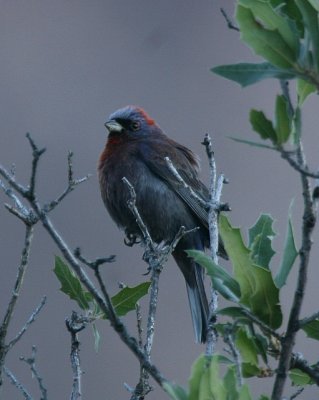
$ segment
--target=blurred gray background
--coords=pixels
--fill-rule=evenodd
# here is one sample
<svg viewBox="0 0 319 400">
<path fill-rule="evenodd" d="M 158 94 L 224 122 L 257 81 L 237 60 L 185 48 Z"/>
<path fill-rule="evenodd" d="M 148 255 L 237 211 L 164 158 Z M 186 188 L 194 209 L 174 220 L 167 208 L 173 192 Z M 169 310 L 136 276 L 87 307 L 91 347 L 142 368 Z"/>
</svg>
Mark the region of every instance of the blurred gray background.
<svg viewBox="0 0 319 400">
<path fill-rule="evenodd" d="M 233 210 L 230 216 L 232 223 L 247 230 L 256 220 L 261 212 L 271 213 L 276 221 L 275 228 L 279 234 L 274 246 L 278 252 L 273 261 L 274 271 L 278 265 L 285 234 L 289 202 L 294 198 L 293 216 L 298 244 L 301 209 L 299 177 L 276 154 L 238 144 L 227 138 L 233 136 L 253 140 L 257 139 L 251 131 L 248 119 L 249 108 L 263 109 L 272 117 L 274 96 L 280 89 L 276 82 L 270 81 L 245 89 L 212 74 L 208 69 L 219 64 L 258 60 L 240 41 L 237 33 L 228 29 L 220 12 L 221 5 L 232 15 L 233 1 L 203 1 L 91 0 L 37 1 L 1 0 L 0 25 L 0 162 L 8 167 L 15 162 L 17 179 L 27 184 L 30 170 L 31 153 L 24 133 L 30 132 L 38 145 L 48 148 L 42 159 L 37 182 L 38 194 L 43 202 L 54 199 L 65 187 L 67 178 L 66 161 L 68 149 L 74 151 L 74 165 L 77 178 L 91 172 L 91 179 L 76 189 L 51 215 L 56 227 L 72 248 L 80 245 L 86 257 L 91 258 L 117 254 L 116 262 L 105 267 L 104 276 L 109 291 L 113 294 L 118 290 L 118 281 L 134 285 L 144 280 L 146 265 L 141 259 L 142 249 L 137 246 L 128 249 L 123 242 L 123 235 L 109 218 L 101 202 L 96 174 L 97 159 L 106 141 L 107 133 L 103 125 L 108 115 L 116 109 L 128 104 L 143 106 L 169 136 L 194 150 L 202 159 L 202 179 L 208 183 L 208 165 L 201 142 L 206 131 L 212 135 L 218 167 L 230 180 L 223 193 L 223 200 L 229 202 Z M 70 339 L 63 322 L 77 306 L 58 290 L 60 286 L 53 272 L 54 256 L 59 253 L 43 229 L 37 225 L 29 267 L 21 296 L 10 330 L 10 337 L 16 334 L 44 294 L 48 296 L 47 305 L 37 320 L 7 358 L 6 364 L 37 398 L 36 385 L 25 365 L 18 360 L 19 356 L 30 356 L 33 343 L 38 349 L 37 364 L 52 399 L 67 399 L 71 390 L 71 370 L 69 362 Z M 204 348 L 194 343 L 184 280 L 171 259 L 161 275 L 160 295 L 153 360 L 166 376 L 182 385 L 186 385 L 191 364 Z M 138 379 L 138 363 L 109 326 L 104 322 L 97 324 L 102 338 L 99 353 L 94 352 L 92 332 L 90 326 L 80 336 L 84 399 L 129 399 L 123 383 L 134 386 Z M 0 280 L 0 315 L 1 319 L 11 293 L 24 237 L 24 226 L 0 206 L 0 245 L 1 257 Z M 313 138 L 318 124 L 316 98 L 308 102 L 304 118 L 305 147 L 311 166 L 318 167 L 319 142 Z M 303 316 L 318 310 L 317 265 L 318 253 L 315 248 Z M 304 346 L 304 336 L 300 333 L 297 350 L 304 352 L 313 363 L 318 350 L 317 343 L 310 340 Z M 296 278 L 292 274 L 281 298 L 287 310 L 290 304 Z M 8 400 L 23 398 L 6 380 L 2 398 Z M 271 387 L 271 380 L 261 380 L 256 383 L 255 394 L 268 393 Z M 155 390 L 148 398 L 152 400 L 167 398 L 155 384 Z M 125 318 L 131 332 L 136 332 L 135 319 L 133 315 Z M 0 194 L 1 204 L 8 200 Z M 287 393 L 294 391 L 287 386 Z"/>
</svg>

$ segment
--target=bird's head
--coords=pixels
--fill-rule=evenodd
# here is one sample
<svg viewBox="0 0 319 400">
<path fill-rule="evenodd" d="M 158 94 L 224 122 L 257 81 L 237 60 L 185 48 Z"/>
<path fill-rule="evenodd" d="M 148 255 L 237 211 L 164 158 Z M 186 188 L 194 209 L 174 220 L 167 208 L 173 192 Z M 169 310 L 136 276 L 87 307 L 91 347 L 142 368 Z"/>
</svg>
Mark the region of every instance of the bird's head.
<svg viewBox="0 0 319 400">
<path fill-rule="evenodd" d="M 126 107 L 119 109 L 111 114 L 108 120 L 105 124 L 105 126 L 109 132 L 109 134 L 113 136 L 118 134 L 125 133 L 130 136 L 137 137 L 149 134 L 158 128 L 154 120 L 150 118 L 146 112 L 141 108 L 134 106 L 126 106 Z"/>
</svg>

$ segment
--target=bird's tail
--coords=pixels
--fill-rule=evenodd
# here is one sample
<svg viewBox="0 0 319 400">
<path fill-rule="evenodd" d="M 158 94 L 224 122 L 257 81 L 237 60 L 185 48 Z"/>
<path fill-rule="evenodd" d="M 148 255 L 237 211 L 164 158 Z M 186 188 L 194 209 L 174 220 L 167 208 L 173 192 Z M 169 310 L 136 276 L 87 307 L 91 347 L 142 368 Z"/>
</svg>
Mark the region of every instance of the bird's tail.
<svg viewBox="0 0 319 400">
<path fill-rule="evenodd" d="M 202 267 L 194 262 L 190 257 L 189 259 L 184 251 L 179 251 L 176 249 L 173 255 L 185 278 L 187 291 L 195 337 L 197 343 L 206 343 L 209 308 L 203 280 L 204 276 L 204 272 Z"/>
</svg>

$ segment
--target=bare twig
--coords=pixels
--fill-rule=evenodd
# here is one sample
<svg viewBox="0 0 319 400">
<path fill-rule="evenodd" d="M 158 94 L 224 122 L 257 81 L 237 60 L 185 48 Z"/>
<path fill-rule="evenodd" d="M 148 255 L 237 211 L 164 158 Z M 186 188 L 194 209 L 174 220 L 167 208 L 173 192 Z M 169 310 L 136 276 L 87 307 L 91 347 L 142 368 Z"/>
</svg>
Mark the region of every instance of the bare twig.
<svg viewBox="0 0 319 400">
<path fill-rule="evenodd" d="M 307 165 L 302 166 L 299 162 L 294 159 L 289 152 L 284 151 L 283 149 L 279 147 L 278 150 L 280 153 L 282 158 L 286 160 L 290 165 L 292 167 L 297 171 L 306 177 L 317 179 L 319 178 L 319 173 L 310 171 Z"/>
<path fill-rule="evenodd" d="M 5 358 L 10 347 L 6 343 L 6 339 L 8 328 L 12 318 L 19 296 L 26 270 L 28 265 L 33 235 L 33 225 L 26 224 L 25 238 L 24 242 L 24 246 L 22 250 L 20 265 L 19 265 L 16 279 L 12 295 L 0 327 L 0 388 L 2 384 L 2 370 L 5 362 Z"/>
<path fill-rule="evenodd" d="M 88 320 L 79 315 L 73 311 L 71 316 L 72 317 L 66 320 L 66 326 L 71 335 L 71 349 L 70 358 L 73 375 L 73 382 L 71 395 L 70 400 L 76 400 L 81 399 L 82 395 L 81 384 L 82 371 L 81 368 L 79 352 L 80 352 L 80 343 L 78 339 L 78 333 L 83 330 L 88 322 Z"/>
<path fill-rule="evenodd" d="M 151 359 L 151 351 L 153 344 L 155 329 L 155 323 L 158 299 L 159 285 L 159 279 L 161 271 L 169 256 L 173 252 L 181 237 L 195 230 L 186 231 L 185 227 L 181 227 L 170 245 L 156 245 L 153 241 L 145 224 L 144 223 L 136 206 L 136 196 L 135 189 L 125 177 L 121 179 L 127 186 L 130 192 L 130 198 L 128 201 L 128 206 L 135 218 L 143 235 L 145 250 L 143 258 L 148 264 L 151 274 L 151 283 L 149 307 L 146 334 L 146 341 L 144 347 L 144 353 L 149 362 Z M 148 383 L 148 373 L 142 368 L 140 381 L 133 394 L 132 399 L 141 398 L 152 389 Z M 166 160 L 169 164 L 169 160 L 166 157 Z"/>
<path fill-rule="evenodd" d="M 299 328 L 301 328 L 311 322 L 319 318 L 319 312 L 317 312 L 308 317 L 304 318 L 303 319 L 299 321 Z"/>
<path fill-rule="evenodd" d="M 233 335 L 234 337 L 234 333 L 235 325 L 230 325 L 230 324 L 225 326 L 224 339 L 225 342 L 228 346 L 231 354 L 233 358 L 236 370 L 236 376 L 239 387 L 243 386 L 243 379 L 241 365 L 241 357 L 239 352 L 235 345 Z"/>
<path fill-rule="evenodd" d="M 127 329 L 120 319 L 116 314 L 104 284 L 99 273 L 99 268 L 96 268 L 96 275 L 103 295 L 101 295 L 82 268 L 78 260 L 62 237 L 58 232 L 50 220 L 46 211 L 41 205 L 35 193 L 35 178 L 37 170 L 39 156 L 44 152 L 38 150 L 33 140 L 29 137 L 29 141 L 33 150 L 32 175 L 29 189 L 15 182 L 14 177 L 4 168 L 0 164 L 0 174 L 13 189 L 24 198 L 27 199 L 35 214 L 39 219 L 43 226 L 57 246 L 70 266 L 77 275 L 85 288 L 89 291 L 103 312 L 107 315 L 112 326 L 121 339 L 139 360 L 140 364 L 154 379 L 162 388 L 168 381 L 163 376 L 156 366 L 150 362 L 144 351 L 140 348 L 135 338 L 129 334 Z M 169 250 L 174 249 L 175 243 L 170 246 L 166 246 Z M 163 259 L 168 258 L 168 253 L 164 253 Z M 182 232 L 181 236 L 188 232 Z"/>
<path fill-rule="evenodd" d="M 303 392 L 305 388 L 303 387 L 301 388 L 300 388 L 292 395 L 291 396 L 289 400 L 292 400 L 296 398 Z"/>
<path fill-rule="evenodd" d="M 35 188 L 36 176 L 38 164 L 39 161 L 41 156 L 46 150 L 45 148 L 39 149 L 36 145 L 34 141 L 29 133 L 27 133 L 26 136 L 29 142 L 33 152 L 32 167 L 29 188 L 27 189 L 26 196 L 29 200 L 33 200 L 35 195 Z"/>
<path fill-rule="evenodd" d="M 41 394 L 41 400 L 46 400 L 48 399 L 47 394 L 47 390 L 43 383 L 43 379 L 40 375 L 36 367 L 35 360 L 36 362 L 36 350 L 37 352 L 36 346 L 32 346 L 32 352 L 31 357 L 27 358 L 23 357 L 20 357 L 20 360 L 26 362 L 29 366 L 31 370 L 32 374 L 32 375 L 36 380 L 38 384 Z"/>
<path fill-rule="evenodd" d="M 206 134 L 202 143 L 205 147 L 209 162 L 210 172 L 210 180 L 209 189 L 210 197 L 208 215 L 208 220 L 211 256 L 214 262 L 218 265 L 218 249 L 219 245 L 218 222 L 218 217 L 220 200 L 224 179 L 223 175 L 220 175 L 217 179 L 217 171 L 213 148 L 210 136 Z M 216 319 L 216 313 L 218 306 L 218 294 L 212 285 L 211 288 L 211 297 L 208 324 L 207 332 L 206 355 L 209 356 L 214 353 L 217 342 L 217 332 L 215 327 Z"/>
<path fill-rule="evenodd" d="M 220 10 L 222 14 L 225 19 L 226 22 L 229 29 L 234 30 L 238 32 L 240 31 L 239 29 L 234 23 L 228 15 L 224 9 L 225 8 L 220 8 Z"/>
<path fill-rule="evenodd" d="M 8 368 L 4 366 L 3 368 L 4 372 L 10 380 L 13 385 L 20 391 L 26 400 L 33 400 L 33 398 L 29 393 L 25 387 L 21 384 L 15 376 Z"/>
<path fill-rule="evenodd" d="M 11 340 L 7 346 L 7 350 L 9 350 L 20 340 L 23 335 L 27 330 L 30 325 L 34 322 L 36 318 L 39 314 L 44 306 L 46 302 L 46 296 L 44 296 L 41 301 L 39 305 L 37 307 L 32 313 L 27 321 L 20 331 L 16 336 L 16 337 Z"/>
<path fill-rule="evenodd" d="M 48 212 L 52 211 L 56 206 L 60 204 L 63 199 L 71 192 L 76 188 L 76 186 L 84 182 L 89 179 L 91 175 L 89 174 L 83 177 L 78 179 L 74 179 L 73 166 L 72 160 L 73 158 L 73 152 L 69 151 L 68 156 L 68 184 L 66 188 L 56 199 L 52 201 L 48 204 L 44 206 L 45 211 Z"/>
<path fill-rule="evenodd" d="M 188 190 L 192 198 L 196 200 L 204 209 L 208 209 L 208 202 L 196 193 L 185 181 L 181 176 L 170 159 L 169 157 L 164 158 L 166 162 L 168 167 L 174 176 L 181 185 Z"/>
</svg>

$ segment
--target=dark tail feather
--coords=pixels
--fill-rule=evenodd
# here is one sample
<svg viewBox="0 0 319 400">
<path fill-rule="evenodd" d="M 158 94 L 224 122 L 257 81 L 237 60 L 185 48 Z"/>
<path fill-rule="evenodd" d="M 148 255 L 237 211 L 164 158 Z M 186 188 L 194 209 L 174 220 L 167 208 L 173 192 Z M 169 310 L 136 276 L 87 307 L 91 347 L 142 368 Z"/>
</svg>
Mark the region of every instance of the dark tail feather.
<svg viewBox="0 0 319 400">
<path fill-rule="evenodd" d="M 182 250 L 180 251 L 176 249 L 173 255 L 185 278 L 193 326 L 196 343 L 205 343 L 206 341 L 208 319 L 209 309 L 203 279 L 204 275 L 202 267 L 194 262 L 193 260 L 187 257 L 186 253 Z"/>
</svg>

